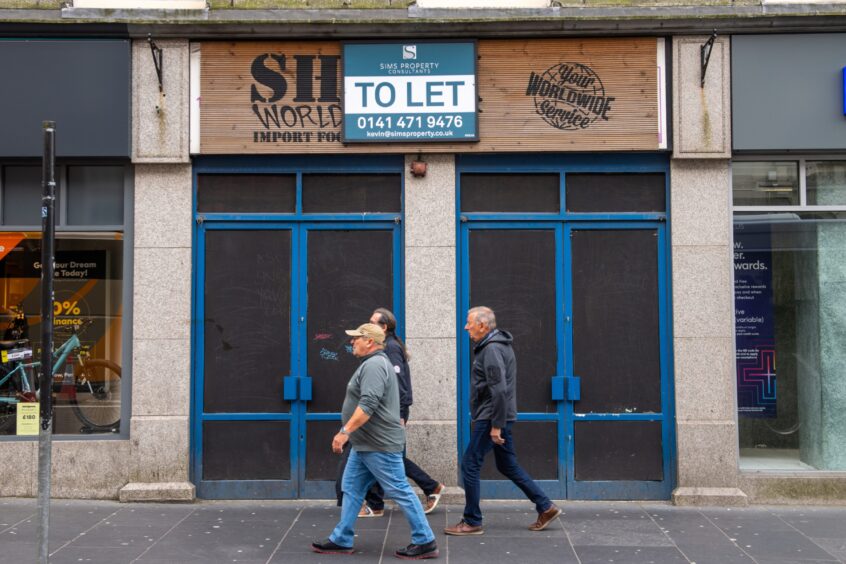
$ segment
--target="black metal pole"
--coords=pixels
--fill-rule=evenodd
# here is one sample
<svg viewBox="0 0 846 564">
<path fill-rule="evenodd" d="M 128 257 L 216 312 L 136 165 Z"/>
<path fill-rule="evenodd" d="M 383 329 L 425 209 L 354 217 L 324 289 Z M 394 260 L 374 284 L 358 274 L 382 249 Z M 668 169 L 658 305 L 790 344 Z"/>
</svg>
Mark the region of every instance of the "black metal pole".
<svg viewBox="0 0 846 564">
<path fill-rule="evenodd" d="M 54 205 L 55 201 L 55 122 L 43 121 L 44 147 L 42 166 L 42 204 L 41 209 L 42 229 L 41 279 L 42 293 L 41 316 L 42 335 L 41 344 L 41 371 L 39 381 L 40 421 L 38 471 L 38 507 L 39 511 L 38 534 L 39 564 L 47 564 L 49 560 L 48 540 L 49 536 L 49 515 L 51 478 L 52 406 L 52 376 L 54 269 L 55 227 Z"/>
</svg>

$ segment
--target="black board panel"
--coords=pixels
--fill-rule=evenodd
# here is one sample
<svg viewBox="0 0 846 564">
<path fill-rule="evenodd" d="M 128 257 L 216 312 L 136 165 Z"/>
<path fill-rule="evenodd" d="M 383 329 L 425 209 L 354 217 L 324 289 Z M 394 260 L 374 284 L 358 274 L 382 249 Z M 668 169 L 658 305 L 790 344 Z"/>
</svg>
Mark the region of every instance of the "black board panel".
<svg viewBox="0 0 846 564">
<path fill-rule="evenodd" d="M 200 174 L 198 178 L 197 206 L 199 212 L 214 213 L 294 213 L 296 209 L 296 176 L 292 174 L 285 175 L 229 174 Z"/>
<path fill-rule="evenodd" d="M 554 412 L 557 404 L 551 400 L 551 378 L 556 375 L 558 342 L 556 333 L 555 230 L 522 230 L 518 229 L 486 230 L 471 230 L 469 237 L 470 287 L 470 306 L 489 306 L 496 314 L 498 327 L 512 332 L 518 369 L 517 384 L 518 411 L 531 412 Z"/>
<path fill-rule="evenodd" d="M 283 400 L 283 377 L 290 374 L 291 256 L 291 230 L 210 230 L 206 232 L 204 303 L 204 411 L 209 412 L 288 412 L 291 404 Z"/>
<path fill-rule="evenodd" d="M 335 481 L 338 476 L 339 466 L 342 457 L 331 450 L 332 441 L 340 426 L 339 421 L 308 421 L 306 437 L 306 480 L 326 480 Z"/>
<path fill-rule="evenodd" d="M 613 480 L 658 481 L 663 480 L 663 462 L 661 428 L 661 421 L 576 421 L 574 425 L 574 462 L 575 480 L 582 481 Z"/>
<path fill-rule="evenodd" d="M 308 285 L 307 352 L 308 374 L 313 380 L 313 399 L 308 405 L 309 412 L 340 412 L 345 394 L 346 385 L 359 363 L 352 353 L 350 339 L 344 331 L 368 322 L 371 314 L 378 307 L 393 308 L 393 232 L 386 230 L 310 230 L 308 234 Z"/>
<path fill-rule="evenodd" d="M 286 421 L 204 421 L 203 426 L 203 480 L 289 480 L 291 476 L 290 449 L 290 423 Z"/>
<path fill-rule="evenodd" d="M 560 211 L 560 174 L 504 174 L 466 173 L 461 175 L 461 212 L 497 212 L 512 213 L 523 212 L 556 213 Z"/>
<path fill-rule="evenodd" d="M 400 212 L 402 205 L 401 201 L 402 179 L 401 174 L 304 174 L 302 178 L 303 213 L 379 213 Z"/>
<path fill-rule="evenodd" d="M 558 435 L 556 422 L 537 422 L 521 421 L 514 424 L 512 431 L 515 448 L 520 465 L 534 480 L 558 480 Z M 482 479 L 491 480 L 502 480 L 506 479 L 496 470 L 495 453 L 491 452 L 487 456 L 480 475 Z"/>
<path fill-rule="evenodd" d="M 574 375 L 581 378 L 581 398 L 574 406 L 577 413 L 623 413 L 660 412 L 660 353 L 658 295 L 657 233 L 655 229 L 632 230 L 573 230 L 571 235 L 573 283 L 573 341 Z"/>
<path fill-rule="evenodd" d="M 578 174 L 574 173 L 565 175 L 566 209 L 570 212 L 588 212 L 603 213 L 626 212 L 662 212 L 666 210 L 665 188 L 666 184 L 664 174 Z"/>
</svg>

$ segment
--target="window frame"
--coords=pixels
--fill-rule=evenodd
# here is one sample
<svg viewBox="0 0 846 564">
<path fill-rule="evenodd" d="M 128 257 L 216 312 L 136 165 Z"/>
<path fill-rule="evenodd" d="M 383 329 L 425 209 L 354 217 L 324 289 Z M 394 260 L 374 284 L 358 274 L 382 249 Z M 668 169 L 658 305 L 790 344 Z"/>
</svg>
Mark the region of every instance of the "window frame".
<svg viewBox="0 0 846 564">
<path fill-rule="evenodd" d="M 730 171 L 731 186 L 730 193 L 730 199 L 733 217 L 735 212 L 789 212 L 812 211 L 846 211 L 846 202 L 842 205 L 808 205 L 807 200 L 807 171 L 806 166 L 808 161 L 836 161 L 846 163 L 846 155 L 828 154 L 814 155 L 816 154 L 768 153 L 767 154 L 745 155 L 732 156 Z M 794 162 L 798 164 L 799 198 L 799 205 L 791 205 L 787 206 L 781 205 L 734 205 L 734 183 L 733 166 L 735 162 L 766 162 L 769 161 Z"/>
<path fill-rule="evenodd" d="M 846 153 L 826 153 L 822 154 L 806 153 L 763 153 L 755 154 L 733 155 L 730 164 L 730 192 L 729 190 L 731 244 L 733 249 L 735 217 L 745 212 L 760 213 L 762 218 L 767 217 L 763 214 L 775 214 L 785 212 L 809 213 L 818 212 L 846 212 L 846 202 L 842 205 L 811 205 L 807 203 L 807 161 L 831 161 L 846 162 Z M 800 204 L 790 206 L 770 205 L 742 206 L 734 205 L 734 183 L 733 166 L 735 162 L 766 162 L 769 161 L 795 162 L 798 166 L 799 196 Z M 736 353 L 732 363 L 732 384 L 735 398 L 733 406 L 735 422 L 739 426 L 736 444 L 738 451 L 737 467 L 740 472 L 763 472 L 759 470 L 744 467 L 741 461 L 740 452 L 739 416 L 738 412 L 736 362 Z M 845 473 L 841 470 L 814 469 L 776 469 L 762 471 L 804 476 L 825 473 Z M 737 329 L 734 312 L 736 307 L 734 291 L 734 271 L 732 258 L 732 351 L 736 348 Z"/>
<path fill-rule="evenodd" d="M 132 348 L 134 245 L 134 167 L 128 159 L 62 159 L 56 163 L 57 194 L 60 204 L 56 219 L 56 234 L 76 234 L 118 232 L 122 233 L 123 251 L 122 286 L 121 298 L 123 311 L 121 333 L 121 421 L 119 433 L 65 434 L 52 434 L 52 440 L 67 441 L 129 440 L 132 396 Z M 67 210 L 68 168 L 72 166 L 119 166 L 123 168 L 123 225 L 67 225 Z M 32 159 L 0 159 L 0 232 L 29 231 L 42 232 L 41 223 L 16 225 L 2 223 L 2 211 L 3 169 L 7 166 L 41 166 L 41 161 Z M 37 436 L 0 435 L 0 442 L 33 442 L 38 440 Z"/>
</svg>

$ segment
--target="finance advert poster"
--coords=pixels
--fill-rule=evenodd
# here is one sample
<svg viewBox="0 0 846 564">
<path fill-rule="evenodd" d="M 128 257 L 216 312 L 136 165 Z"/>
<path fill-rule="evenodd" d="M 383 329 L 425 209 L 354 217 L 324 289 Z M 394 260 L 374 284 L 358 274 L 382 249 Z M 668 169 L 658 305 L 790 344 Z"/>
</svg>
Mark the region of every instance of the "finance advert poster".
<svg viewBox="0 0 846 564">
<path fill-rule="evenodd" d="M 767 224 L 739 223 L 734 226 L 735 310 L 736 336 L 736 363 L 738 410 L 739 415 L 748 417 L 767 418 L 777 417 L 776 395 L 776 344 L 775 340 L 771 237 L 771 227 Z"/>
</svg>

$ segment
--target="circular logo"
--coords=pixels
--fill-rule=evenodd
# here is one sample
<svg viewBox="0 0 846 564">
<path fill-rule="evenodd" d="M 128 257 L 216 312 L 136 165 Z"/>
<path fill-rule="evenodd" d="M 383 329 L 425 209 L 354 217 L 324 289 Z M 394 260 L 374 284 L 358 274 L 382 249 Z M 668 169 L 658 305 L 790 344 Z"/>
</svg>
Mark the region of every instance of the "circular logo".
<svg viewBox="0 0 846 564">
<path fill-rule="evenodd" d="M 607 120 L 613 97 L 608 97 L 599 76 L 589 67 L 580 63 L 564 62 L 556 65 L 539 74 L 531 73 L 528 92 L 533 95 L 536 112 L 549 124 L 558 129 L 565 130 L 575 130 L 586 129 L 599 118 Z"/>
</svg>

